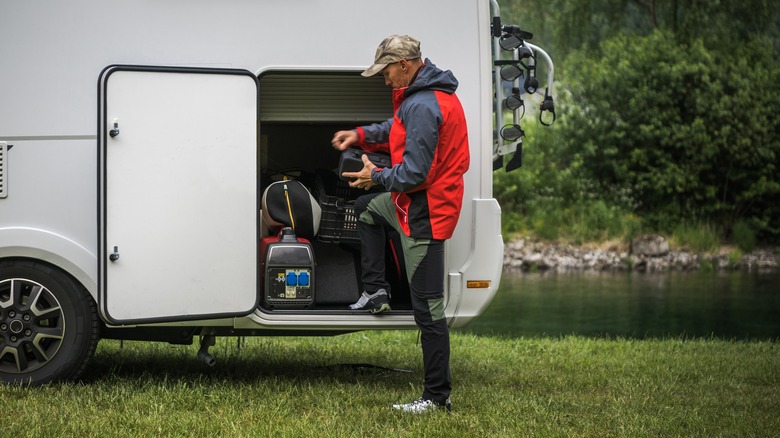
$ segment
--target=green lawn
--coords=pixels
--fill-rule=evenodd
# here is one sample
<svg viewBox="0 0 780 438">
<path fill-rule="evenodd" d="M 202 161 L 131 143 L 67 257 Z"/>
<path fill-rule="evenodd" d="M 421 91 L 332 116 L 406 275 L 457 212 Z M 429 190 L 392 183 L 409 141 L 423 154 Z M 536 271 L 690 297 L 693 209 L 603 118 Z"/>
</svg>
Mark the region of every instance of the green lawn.
<svg viewBox="0 0 780 438">
<path fill-rule="evenodd" d="M 503 339 L 458 332 L 452 335 L 453 414 L 435 413 L 421 416 L 396 412 L 388 405 L 418 397 L 421 391 L 421 355 L 416 332 L 364 332 L 328 338 L 248 338 L 240 349 L 235 338 L 221 338 L 211 351 L 219 361 L 211 370 L 195 360 L 196 347 L 134 342 L 102 341 L 83 381 L 37 388 L 0 387 L 0 437 L 31 436 L 471 436 L 780 436 L 780 351 L 775 342 L 743 342 L 716 340 L 659 340 L 595 339 L 580 337 Z M 370 364 L 405 371 L 347 365 Z"/>
</svg>

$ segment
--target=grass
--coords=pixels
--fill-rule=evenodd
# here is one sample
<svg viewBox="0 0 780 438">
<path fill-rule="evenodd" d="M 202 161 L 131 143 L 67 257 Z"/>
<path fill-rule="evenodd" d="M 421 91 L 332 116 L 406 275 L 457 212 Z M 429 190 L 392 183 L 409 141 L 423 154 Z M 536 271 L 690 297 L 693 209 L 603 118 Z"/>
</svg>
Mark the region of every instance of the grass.
<svg viewBox="0 0 780 438">
<path fill-rule="evenodd" d="M 525 216 L 510 210 L 502 211 L 502 234 L 510 238 L 520 235 L 526 235 L 549 241 L 566 241 L 578 244 L 585 242 L 601 242 L 618 239 L 625 239 L 639 228 L 639 220 L 633 215 L 613 207 L 609 207 L 601 201 L 596 201 L 565 207 L 558 205 L 553 202 L 541 203 L 528 211 Z"/>
<path fill-rule="evenodd" d="M 212 350 L 219 363 L 209 370 L 194 359 L 197 347 L 135 342 L 102 341 L 83 381 L 30 388 L 0 386 L 3 413 L 0 436 L 449 436 L 777 436 L 780 432 L 780 357 L 776 342 L 742 342 L 712 339 L 601 339 L 580 337 L 508 339 L 474 335 L 461 331 L 452 334 L 453 413 L 418 416 L 391 411 L 390 403 L 415 399 L 421 392 L 421 355 L 416 332 L 363 332 L 329 338 L 248 338 L 240 349 L 235 338 L 221 338 Z M 368 363 L 412 372 L 343 365 Z"/>
<path fill-rule="evenodd" d="M 717 251 L 720 246 L 719 231 L 707 223 L 693 225 L 685 224 L 678 225 L 673 231 L 672 240 L 677 245 L 695 252 L 707 252 L 712 253 Z"/>
</svg>

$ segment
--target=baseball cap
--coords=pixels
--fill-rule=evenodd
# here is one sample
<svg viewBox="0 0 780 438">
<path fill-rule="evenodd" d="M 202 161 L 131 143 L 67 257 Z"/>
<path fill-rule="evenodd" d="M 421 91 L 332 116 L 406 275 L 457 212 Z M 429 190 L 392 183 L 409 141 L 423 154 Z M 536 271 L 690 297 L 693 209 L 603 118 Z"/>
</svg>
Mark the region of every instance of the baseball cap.
<svg viewBox="0 0 780 438">
<path fill-rule="evenodd" d="M 379 73 L 388 65 L 399 61 L 402 59 L 416 59 L 421 57 L 420 46 L 420 42 L 416 39 L 407 35 L 394 35 L 385 38 L 376 50 L 374 64 L 360 74 L 365 77 L 370 77 Z"/>
</svg>

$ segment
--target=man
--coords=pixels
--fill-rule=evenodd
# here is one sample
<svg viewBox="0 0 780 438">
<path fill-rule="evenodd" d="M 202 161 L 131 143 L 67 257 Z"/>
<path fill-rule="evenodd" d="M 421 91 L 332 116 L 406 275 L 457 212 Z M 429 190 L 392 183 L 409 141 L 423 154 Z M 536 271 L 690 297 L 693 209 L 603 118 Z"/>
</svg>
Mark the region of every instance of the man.
<svg viewBox="0 0 780 438">
<path fill-rule="evenodd" d="M 379 185 L 387 191 L 365 195 L 355 200 L 362 254 L 362 279 L 364 291 L 359 301 L 352 305 L 352 309 L 365 309 L 378 313 L 390 310 L 389 301 L 390 286 L 385 279 L 385 227 L 393 227 L 400 234 L 416 324 L 420 328 L 424 365 L 424 391 L 421 398 L 410 403 L 393 405 L 396 409 L 418 413 L 444 408 L 449 412 L 451 384 L 449 365 L 450 348 L 448 328 L 444 312 L 444 241 L 452 236 L 460 213 L 464 189 L 463 175 L 469 167 L 469 150 L 464 112 L 455 92 L 458 82 L 450 71 L 441 71 L 429 59 L 422 60 L 419 41 L 409 36 L 394 35 L 385 39 L 377 49 L 374 64 L 361 74 L 366 77 L 382 74 L 387 85 L 393 88 L 394 117 L 384 122 L 335 133 L 331 144 L 340 151 L 354 145 L 368 151 L 385 151 L 391 154 L 392 168 L 378 168 L 363 154 L 364 168 L 358 172 L 344 172 L 343 176 L 354 179 L 350 186 L 367 189 Z"/>
</svg>

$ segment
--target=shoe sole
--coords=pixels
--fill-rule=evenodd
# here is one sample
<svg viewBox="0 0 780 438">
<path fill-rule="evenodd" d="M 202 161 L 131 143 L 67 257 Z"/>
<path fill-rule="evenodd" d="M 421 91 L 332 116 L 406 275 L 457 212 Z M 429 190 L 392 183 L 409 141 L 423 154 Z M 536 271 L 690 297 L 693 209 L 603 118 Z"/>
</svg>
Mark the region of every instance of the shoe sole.
<svg viewBox="0 0 780 438">
<path fill-rule="evenodd" d="M 377 308 L 373 308 L 369 311 L 373 314 L 377 314 L 392 310 L 391 309 L 391 307 L 386 303 L 379 305 L 381 306 Z"/>
<path fill-rule="evenodd" d="M 426 414 L 430 412 L 439 412 L 443 411 L 448 414 L 452 414 L 452 410 L 451 406 L 437 405 L 421 411 L 417 411 L 404 409 L 403 405 L 392 405 L 392 408 L 405 413 L 410 413 L 420 415 Z"/>
</svg>

